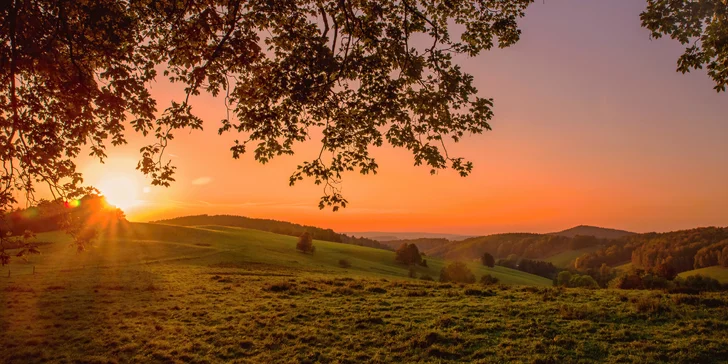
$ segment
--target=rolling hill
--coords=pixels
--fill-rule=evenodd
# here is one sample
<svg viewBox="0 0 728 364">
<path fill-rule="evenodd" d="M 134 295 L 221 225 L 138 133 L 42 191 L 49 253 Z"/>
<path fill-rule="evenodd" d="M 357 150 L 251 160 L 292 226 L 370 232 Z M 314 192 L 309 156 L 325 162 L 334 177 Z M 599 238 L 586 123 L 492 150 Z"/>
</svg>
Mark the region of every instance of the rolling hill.
<svg viewBox="0 0 728 364">
<path fill-rule="evenodd" d="M 184 266 L 210 266 L 239 267 L 263 265 L 314 273 L 357 276 L 408 279 L 408 267 L 397 264 L 391 251 L 355 245 L 315 240 L 316 253 L 311 255 L 301 253 L 295 250 L 297 238 L 258 230 L 210 225 L 191 227 L 146 223 L 124 223 L 103 232 L 95 246 L 88 251 L 80 254 L 68 246 L 71 239 L 61 232 L 40 233 L 37 239 L 48 243 L 41 246 L 42 255 L 29 257 L 27 262 L 20 259 L 13 259 L 10 265 L 0 269 L 0 275 L 23 275 L 32 274 L 34 267 L 38 274 L 54 274 L 58 272 L 81 269 L 121 267 L 151 264 L 168 264 Z M 479 277 L 486 273 L 498 277 L 503 284 L 550 286 L 552 281 L 541 277 L 502 267 L 488 268 L 476 263 L 470 263 L 470 268 Z M 427 257 L 428 267 L 417 267 L 417 276 L 428 275 L 436 279 L 445 263 L 443 259 Z M 352 266 L 345 269 L 338 264 L 341 259 L 347 260 Z"/>
<path fill-rule="evenodd" d="M 690 276 L 699 275 L 710 277 L 715 279 L 722 283 L 728 283 L 728 268 L 719 266 L 710 266 L 712 267 L 701 268 L 683 272 L 679 274 L 679 276 L 685 278 Z"/>
<path fill-rule="evenodd" d="M 593 236 L 600 239 L 616 239 L 635 234 L 637 234 L 632 232 L 622 230 L 607 228 L 585 225 L 581 225 L 558 232 L 549 234 L 554 235 L 563 236 L 571 238 L 579 235 L 584 236 Z"/>
<path fill-rule="evenodd" d="M 375 240 L 364 237 L 356 237 L 336 232 L 331 229 L 326 229 L 314 226 L 304 225 L 283 221 L 269 219 L 247 218 L 249 217 L 230 215 L 194 215 L 156 221 L 152 223 L 186 226 L 215 225 L 253 229 L 271 232 L 279 234 L 294 236 L 300 236 L 306 231 L 315 239 L 370 247 L 391 250 L 387 245 L 382 244 Z"/>
</svg>

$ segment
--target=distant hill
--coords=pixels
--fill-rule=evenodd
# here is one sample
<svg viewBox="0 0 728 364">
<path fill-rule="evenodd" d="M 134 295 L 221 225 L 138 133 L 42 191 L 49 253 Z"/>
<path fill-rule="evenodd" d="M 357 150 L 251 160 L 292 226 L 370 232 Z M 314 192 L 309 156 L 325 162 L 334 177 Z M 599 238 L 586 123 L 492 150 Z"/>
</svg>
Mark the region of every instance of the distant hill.
<svg viewBox="0 0 728 364">
<path fill-rule="evenodd" d="M 368 231 L 366 232 L 346 232 L 346 234 L 357 237 L 362 237 L 380 241 L 408 240 L 417 239 L 445 239 L 453 241 L 458 240 L 464 240 L 473 236 L 469 236 L 456 234 L 417 232 L 388 232 Z"/>
<path fill-rule="evenodd" d="M 299 236 L 306 232 L 312 235 L 314 239 L 369 247 L 388 250 L 392 250 L 390 247 L 375 240 L 350 236 L 336 232 L 331 229 L 325 229 L 313 226 L 303 225 L 288 222 L 269 219 L 260 219 L 241 216 L 229 215 L 197 215 L 195 216 L 188 216 L 156 221 L 152 223 L 183 226 L 198 226 L 213 225 L 244 228 L 260 230 L 284 235 L 295 236 Z"/>
<path fill-rule="evenodd" d="M 550 233 L 550 235 L 557 235 L 572 238 L 578 235 L 585 236 L 593 236 L 602 239 L 618 239 L 627 236 L 637 234 L 632 232 L 622 230 L 607 228 L 585 225 L 580 225 L 575 227 L 558 232 Z"/>
</svg>

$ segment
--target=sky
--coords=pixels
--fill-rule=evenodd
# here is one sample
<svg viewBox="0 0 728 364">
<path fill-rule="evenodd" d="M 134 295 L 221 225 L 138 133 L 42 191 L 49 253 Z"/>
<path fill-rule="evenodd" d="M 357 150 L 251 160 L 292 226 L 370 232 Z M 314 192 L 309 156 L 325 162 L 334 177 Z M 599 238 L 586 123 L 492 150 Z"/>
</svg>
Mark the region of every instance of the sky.
<svg viewBox="0 0 728 364">
<path fill-rule="evenodd" d="M 346 231 L 421 231 L 476 235 L 503 232 L 553 232 L 581 224 L 609 227 L 639 232 L 676 230 L 704 226 L 728 226 L 728 93 L 715 93 L 713 81 L 702 70 L 686 74 L 676 73 L 676 61 L 684 47 L 670 39 L 651 39 L 649 31 L 640 27 L 639 14 L 644 9 L 644 0 L 548 0 L 535 2 L 521 21 L 522 39 L 511 48 L 488 51 L 475 58 L 458 59 L 464 70 L 474 75 L 480 96 L 494 98 L 493 130 L 449 146 L 448 151 L 474 161 L 476 170 L 464 179 L 450 169 L 431 176 L 427 167 L 415 167 L 410 152 L 385 146 L 372 151 L 380 167 L 378 175 L 363 176 L 352 172 L 344 176 L 343 192 L 350 206 L 337 212 L 316 208 L 323 190 L 307 179 L 290 188 L 288 178 L 298 164 L 317 155 L 317 144 L 300 144 L 294 156 L 282 156 L 263 166 L 247 154 L 239 160 L 232 159 L 229 149 L 237 134 L 217 135 L 218 122 L 225 116 L 222 100 L 204 96 L 193 99 L 193 108 L 205 121 L 205 131 L 178 131 L 167 152 L 177 169 L 176 181 L 170 188 L 154 187 L 135 169 L 139 148 L 152 141 L 129 132 L 129 145 L 111 149 L 105 165 L 84 157 L 78 161 L 87 183 L 109 190 L 109 196 L 123 201 L 129 221 L 147 221 L 194 214 L 232 214 L 289 221 Z M 179 88 L 160 81 L 151 87 L 160 106 L 182 97 Z"/>
</svg>

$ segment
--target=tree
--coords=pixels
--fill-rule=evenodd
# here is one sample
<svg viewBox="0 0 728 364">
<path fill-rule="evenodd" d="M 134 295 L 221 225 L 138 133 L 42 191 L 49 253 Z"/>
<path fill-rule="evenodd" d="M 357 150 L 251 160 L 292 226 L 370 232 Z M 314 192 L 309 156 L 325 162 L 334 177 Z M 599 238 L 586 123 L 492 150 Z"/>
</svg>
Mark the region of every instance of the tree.
<svg viewBox="0 0 728 364">
<path fill-rule="evenodd" d="M 666 263 L 661 264 L 655 268 L 654 273 L 658 276 L 664 278 L 668 280 L 673 280 L 676 276 L 677 278 L 677 273 L 675 269 L 670 264 Z"/>
<path fill-rule="evenodd" d="M 653 37 L 658 38 L 666 35 L 687 46 L 683 55 L 679 57 L 677 64 L 677 71 L 685 73 L 693 69 L 707 68 L 707 73 L 716 83 L 714 89 L 719 92 L 725 91 L 728 84 L 728 16 L 728 3 L 724 0 L 698 0 L 686 1 L 664 0 L 647 0 L 647 9 L 640 14 L 642 26 L 650 30 Z"/>
<path fill-rule="evenodd" d="M 296 247 L 296 249 L 304 253 L 309 253 L 313 254 L 315 250 L 315 248 L 312 243 L 312 239 L 311 235 L 307 232 L 304 232 L 299 238 Z"/>
<path fill-rule="evenodd" d="M 490 253 L 486 252 L 481 256 L 481 261 L 484 266 L 491 267 L 491 268 L 494 267 L 495 263 L 494 257 L 490 254 Z"/>
<path fill-rule="evenodd" d="M 395 252 L 395 261 L 407 265 L 413 265 L 417 264 L 422 265 L 422 259 L 418 249 L 415 244 L 411 244 L 403 243 Z"/>
<path fill-rule="evenodd" d="M 561 271 L 557 276 L 556 280 L 556 284 L 559 286 L 568 286 L 569 283 L 572 277 L 572 276 L 571 272 L 567 271 Z"/>
<path fill-rule="evenodd" d="M 472 77 L 454 62 L 461 56 L 474 56 L 495 46 L 508 48 L 521 37 L 516 23 L 532 0 L 452 0 L 439 4 L 424 0 L 349 1 L 333 0 L 187 0 L 129 1 L 7 0 L 0 7 L 0 151 L 4 168 L 0 168 L 0 208 L 7 211 L 15 202 L 18 191 L 33 201 L 38 183 L 65 200 L 88 194 L 74 160 L 87 146 L 91 155 L 103 161 L 108 147 L 125 144 L 128 130 L 155 137 L 155 142 L 142 148 L 137 170 L 150 177 L 153 185 L 167 186 L 174 181 L 175 167 L 164 157 L 166 147 L 182 129 L 202 129 L 204 121 L 195 114 L 190 98 L 205 93 L 217 97 L 228 116 L 217 125 L 219 134 L 236 131 L 242 136 L 229 147 L 233 158 L 239 158 L 251 149 L 256 160 L 264 164 L 277 156 L 294 154 L 294 145 L 320 135 L 321 152 L 315 159 L 303 162 L 290 177 L 291 186 L 306 176 L 324 187 L 319 207 L 331 206 L 335 210 L 348 204 L 338 188 L 344 172 L 376 173 L 378 165 L 368 150 L 385 142 L 411 151 L 416 165 L 426 164 L 432 172 L 449 167 L 466 176 L 472 171 L 473 163 L 447 153 L 445 141 L 457 142 L 467 134 L 489 131 L 493 100 L 479 96 Z M 178 85 L 184 96 L 163 107 L 150 93 L 150 86 L 160 76 Z"/>
<path fill-rule="evenodd" d="M 443 282 L 470 283 L 474 283 L 476 280 L 475 276 L 469 268 L 464 263 L 460 262 L 455 262 L 448 265 L 441 270 L 440 277 L 440 281 Z"/>
</svg>

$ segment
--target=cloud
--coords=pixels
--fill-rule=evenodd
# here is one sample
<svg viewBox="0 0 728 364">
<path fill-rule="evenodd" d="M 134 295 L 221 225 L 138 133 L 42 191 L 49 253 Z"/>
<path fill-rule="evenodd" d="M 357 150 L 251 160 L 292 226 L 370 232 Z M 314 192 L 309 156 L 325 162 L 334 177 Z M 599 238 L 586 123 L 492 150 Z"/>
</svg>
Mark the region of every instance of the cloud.
<svg viewBox="0 0 728 364">
<path fill-rule="evenodd" d="M 209 184 L 212 180 L 212 178 L 208 177 L 201 177 L 196 179 L 191 182 L 194 185 L 202 185 Z"/>
</svg>

